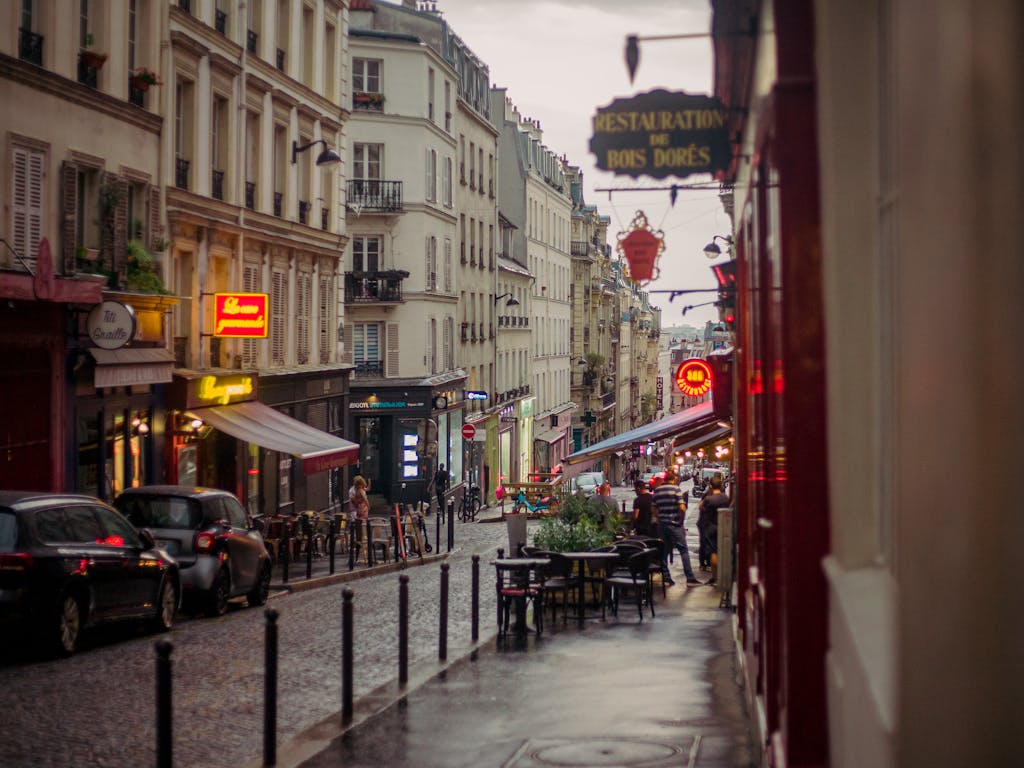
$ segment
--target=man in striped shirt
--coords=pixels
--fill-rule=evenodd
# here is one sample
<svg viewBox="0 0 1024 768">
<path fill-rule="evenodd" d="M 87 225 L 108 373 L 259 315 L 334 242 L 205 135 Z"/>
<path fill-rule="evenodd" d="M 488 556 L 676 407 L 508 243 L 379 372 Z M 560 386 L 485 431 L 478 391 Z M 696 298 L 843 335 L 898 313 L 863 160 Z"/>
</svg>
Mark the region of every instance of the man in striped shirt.
<svg viewBox="0 0 1024 768">
<path fill-rule="evenodd" d="M 663 551 L 662 572 L 667 584 L 674 584 L 668 569 L 668 556 L 673 547 L 679 552 L 685 573 L 687 586 L 694 586 L 702 584 L 695 577 L 691 564 L 685 538 L 685 530 L 683 525 L 686 508 L 686 503 L 679 487 L 675 469 L 669 469 L 664 482 L 654 490 L 653 500 L 658 512 L 658 527 L 659 535 L 664 544 Z"/>
</svg>

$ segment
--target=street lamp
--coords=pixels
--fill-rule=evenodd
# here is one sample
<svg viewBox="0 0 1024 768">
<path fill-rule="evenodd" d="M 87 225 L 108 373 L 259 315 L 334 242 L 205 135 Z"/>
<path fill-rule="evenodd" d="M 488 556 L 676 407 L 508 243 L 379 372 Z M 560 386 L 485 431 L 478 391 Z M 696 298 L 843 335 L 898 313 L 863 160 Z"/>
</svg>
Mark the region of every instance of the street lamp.
<svg viewBox="0 0 1024 768">
<path fill-rule="evenodd" d="M 338 153 L 328 147 L 327 142 L 323 139 L 318 139 L 304 145 L 299 146 L 297 142 L 293 140 L 292 153 L 292 164 L 296 164 L 297 160 L 297 154 L 308 150 L 318 144 L 323 144 L 324 148 L 316 159 L 315 164 L 320 167 L 334 165 L 341 162 L 341 158 Z"/>
<path fill-rule="evenodd" d="M 720 240 L 726 244 L 728 253 L 732 249 L 733 241 L 731 236 L 722 236 L 714 235 L 712 241 L 704 247 L 703 251 L 706 257 L 710 259 L 716 259 L 722 255 L 722 250 L 716 241 Z"/>
<path fill-rule="evenodd" d="M 502 298 L 509 297 L 504 305 L 508 307 L 516 306 L 520 304 L 519 300 L 514 297 L 511 292 L 507 292 L 495 297 L 494 302 L 495 306 Z"/>
</svg>

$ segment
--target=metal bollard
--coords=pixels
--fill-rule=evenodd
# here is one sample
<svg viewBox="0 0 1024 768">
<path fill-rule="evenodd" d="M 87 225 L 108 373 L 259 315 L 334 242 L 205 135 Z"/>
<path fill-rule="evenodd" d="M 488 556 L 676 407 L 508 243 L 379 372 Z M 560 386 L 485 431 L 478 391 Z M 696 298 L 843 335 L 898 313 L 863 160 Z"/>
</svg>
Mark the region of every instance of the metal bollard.
<svg viewBox="0 0 1024 768">
<path fill-rule="evenodd" d="M 471 639 L 474 644 L 479 640 L 479 588 L 480 566 L 480 556 L 475 554 L 472 557 L 471 588 Z"/>
<path fill-rule="evenodd" d="M 439 507 L 435 522 L 435 542 L 434 551 L 440 554 L 440 532 L 442 513 L 442 509 Z"/>
<path fill-rule="evenodd" d="M 265 612 L 266 621 L 265 634 L 265 663 L 264 708 L 263 761 L 264 766 L 276 766 L 276 745 L 278 654 L 278 631 L 277 624 L 278 612 L 272 608 L 267 608 Z"/>
<path fill-rule="evenodd" d="M 354 570 L 355 562 L 355 554 L 357 538 L 356 533 L 358 522 L 359 520 L 351 519 L 348 526 L 349 548 L 348 570 L 350 571 Z"/>
<path fill-rule="evenodd" d="M 366 543 L 366 555 L 365 555 L 367 566 L 371 567 L 375 564 L 374 559 L 374 550 L 372 536 L 372 527 L 368 518 L 363 521 L 364 527 L 364 540 Z"/>
<path fill-rule="evenodd" d="M 342 623 L 342 721 L 344 725 L 350 723 L 353 715 L 353 600 L 354 594 L 351 589 L 343 589 Z"/>
<path fill-rule="evenodd" d="M 157 768 L 171 768 L 173 761 L 172 716 L 172 663 L 170 657 L 173 647 L 173 642 L 162 638 L 155 645 L 157 657 L 156 663 L 157 683 L 156 698 Z"/>
<path fill-rule="evenodd" d="M 445 661 L 447 657 L 448 604 L 449 592 L 449 571 L 450 567 L 448 563 L 441 563 L 440 599 L 439 638 L 439 660 Z"/>
<path fill-rule="evenodd" d="M 306 547 L 306 577 L 308 581 L 312 576 L 313 539 L 313 528 L 311 519 L 308 515 L 304 515 L 302 523 L 305 537 Z"/>
<path fill-rule="evenodd" d="M 448 504 L 448 508 L 447 523 L 448 527 L 447 532 L 447 551 L 451 552 L 454 547 L 454 521 L 455 509 L 454 500 L 450 500 Z"/>
<path fill-rule="evenodd" d="M 329 539 L 328 543 L 329 557 L 329 574 L 333 575 L 335 571 L 336 537 L 338 532 L 336 519 L 332 515 L 329 525 Z"/>
<path fill-rule="evenodd" d="M 288 583 L 290 574 L 291 552 L 291 540 L 289 534 L 289 528 L 286 521 L 283 527 L 281 540 L 282 568 L 282 579 L 283 583 Z"/>
<path fill-rule="evenodd" d="M 399 595 L 399 685 L 404 687 L 408 681 L 408 587 L 409 577 L 404 574 L 399 577 L 400 584 Z"/>
</svg>

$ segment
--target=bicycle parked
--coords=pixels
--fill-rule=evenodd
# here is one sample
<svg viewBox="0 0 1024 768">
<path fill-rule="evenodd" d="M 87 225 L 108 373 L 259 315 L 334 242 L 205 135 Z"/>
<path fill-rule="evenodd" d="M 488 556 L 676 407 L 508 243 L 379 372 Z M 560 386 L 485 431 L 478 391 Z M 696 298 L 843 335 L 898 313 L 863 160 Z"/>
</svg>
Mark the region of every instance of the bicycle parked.
<svg viewBox="0 0 1024 768">
<path fill-rule="evenodd" d="M 457 513 L 459 521 L 464 522 L 470 522 L 474 521 L 482 506 L 481 495 L 481 490 L 478 486 L 472 485 L 464 493 L 460 502 Z"/>
</svg>

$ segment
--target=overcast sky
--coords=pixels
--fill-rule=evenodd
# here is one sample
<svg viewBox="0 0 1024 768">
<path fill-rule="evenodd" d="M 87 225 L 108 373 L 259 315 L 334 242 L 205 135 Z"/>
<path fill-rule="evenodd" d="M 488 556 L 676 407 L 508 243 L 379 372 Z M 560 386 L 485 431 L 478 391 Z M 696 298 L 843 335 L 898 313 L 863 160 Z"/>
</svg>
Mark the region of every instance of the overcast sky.
<svg viewBox="0 0 1024 768">
<path fill-rule="evenodd" d="M 708 179 L 694 176 L 685 181 L 622 177 L 596 170 L 589 149 L 592 117 L 597 107 L 609 104 L 613 99 L 661 88 L 709 95 L 712 83 L 712 59 L 710 39 L 641 41 L 639 65 L 634 83 L 630 84 L 624 60 L 625 37 L 630 34 L 655 35 L 709 32 L 711 0 L 437 0 L 438 9 L 471 50 L 490 67 L 492 85 L 504 87 L 522 115 L 540 121 L 546 147 L 584 169 L 586 201 L 611 218 L 610 246 L 615 247 L 615 235 L 627 228 L 637 210 L 643 210 L 652 226 L 664 231 L 666 248 L 659 263 L 661 274 L 647 289 L 713 288 L 716 283 L 702 250 L 715 234 L 728 234 L 730 225 L 714 190 L 679 192 L 675 206 L 671 208 L 668 192 L 615 192 L 612 196 L 594 189 L 662 186 Z M 702 327 L 704 320 L 718 320 L 714 307 L 699 307 L 682 316 L 682 307 L 715 299 L 714 293 L 677 297 L 670 305 L 667 295 L 651 294 L 652 304 L 661 307 L 663 326 L 687 323 Z"/>
</svg>

